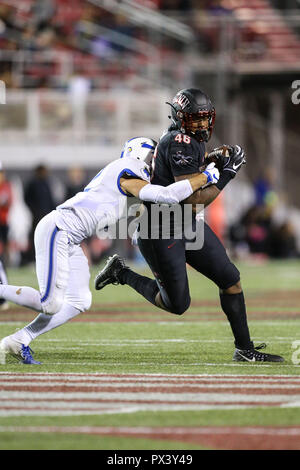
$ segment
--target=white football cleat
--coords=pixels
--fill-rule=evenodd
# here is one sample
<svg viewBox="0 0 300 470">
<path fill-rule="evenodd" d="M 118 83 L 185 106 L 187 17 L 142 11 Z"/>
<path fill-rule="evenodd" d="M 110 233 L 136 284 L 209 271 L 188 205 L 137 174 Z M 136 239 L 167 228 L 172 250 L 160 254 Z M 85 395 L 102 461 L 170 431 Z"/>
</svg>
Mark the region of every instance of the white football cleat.
<svg viewBox="0 0 300 470">
<path fill-rule="evenodd" d="M 14 339 L 12 336 L 7 336 L 1 340 L 0 345 L 0 363 L 5 364 L 6 355 L 9 354 L 24 364 L 42 364 L 39 362 L 34 360 L 32 356 L 32 350 L 27 346 Z"/>
</svg>

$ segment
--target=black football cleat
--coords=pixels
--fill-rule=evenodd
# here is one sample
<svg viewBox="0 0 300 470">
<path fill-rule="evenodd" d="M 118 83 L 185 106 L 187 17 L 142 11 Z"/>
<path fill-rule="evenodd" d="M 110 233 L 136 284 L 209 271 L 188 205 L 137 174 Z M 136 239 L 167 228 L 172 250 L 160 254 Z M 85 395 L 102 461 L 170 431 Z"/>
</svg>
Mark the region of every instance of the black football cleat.
<svg viewBox="0 0 300 470">
<path fill-rule="evenodd" d="M 119 273 L 124 269 L 128 269 L 129 268 L 125 265 L 125 261 L 119 255 L 115 254 L 113 256 L 109 257 L 103 269 L 99 272 L 95 278 L 94 284 L 96 290 L 100 290 L 109 284 L 117 285 L 121 283 L 118 277 Z"/>
<path fill-rule="evenodd" d="M 258 350 L 265 349 L 266 345 L 267 344 L 263 343 L 262 344 L 257 346 L 257 347 L 244 350 L 238 349 L 236 349 L 234 353 L 233 358 L 234 361 L 243 362 L 284 362 L 284 358 L 280 356 L 271 354 L 263 353 Z"/>
</svg>

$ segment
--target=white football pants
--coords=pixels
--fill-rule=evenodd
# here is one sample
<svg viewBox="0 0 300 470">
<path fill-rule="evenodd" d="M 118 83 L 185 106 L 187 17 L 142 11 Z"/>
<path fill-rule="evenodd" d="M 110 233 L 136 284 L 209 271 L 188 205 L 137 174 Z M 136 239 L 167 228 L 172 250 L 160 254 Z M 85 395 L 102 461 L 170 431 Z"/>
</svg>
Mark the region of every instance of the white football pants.
<svg viewBox="0 0 300 470">
<path fill-rule="evenodd" d="M 70 243 L 67 232 L 63 230 L 59 230 L 55 223 L 55 212 L 53 211 L 42 219 L 37 225 L 34 238 L 36 255 L 36 270 L 41 300 L 42 311 L 47 314 L 53 315 L 59 311 L 64 303 L 66 303 L 81 311 L 84 311 L 90 308 L 92 297 L 89 287 L 90 273 L 87 258 L 80 246 Z"/>
</svg>

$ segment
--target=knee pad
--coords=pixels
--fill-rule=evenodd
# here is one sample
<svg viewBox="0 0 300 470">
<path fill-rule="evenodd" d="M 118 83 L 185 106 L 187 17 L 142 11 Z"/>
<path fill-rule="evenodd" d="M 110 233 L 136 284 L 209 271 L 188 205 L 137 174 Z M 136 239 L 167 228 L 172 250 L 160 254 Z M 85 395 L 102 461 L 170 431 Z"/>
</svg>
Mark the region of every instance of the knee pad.
<svg viewBox="0 0 300 470">
<path fill-rule="evenodd" d="M 84 311 L 89 310 L 92 304 L 92 295 L 90 291 L 86 293 L 82 300 L 82 311 Z"/>
<path fill-rule="evenodd" d="M 188 298 L 171 307 L 171 313 L 173 313 L 177 315 L 181 315 L 189 308 L 191 300 L 192 299 Z"/>
<path fill-rule="evenodd" d="M 71 305 L 82 312 L 83 312 L 90 309 L 92 302 L 92 295 L 90 290 L 89 289 L 85 289 L 77 294 L 73 293 L 67 293 L 65 296 L 65 301 L 70 305 Z"/>
<path fill-rule="evenodd" d="M 189 308 L 191 301 L 190 296 L 188 296 L 183 299 L 179 299 L 172 302 L 170 301 L 169 297 L 165 298 L 166 297 L 162 297 L 165 305 L 168 310 L 172 313 L 177 315 L 181 315 Z"/>
<path fill-rule="evenodd" d="M 221 289 L 227 289 L 232 286 L 236 284 L 240 279 L 240 273 L 239 271 L 234 264 L 230 262 L 222 269 L 220 282 L 218 283 L 218 287 Z"/>
<path fill-rule="evenodd" d="M 42 307 L 43 313 L 50 315 L 54 315 L 55 314 L 60 310 L 62 306 L 64 301 L 64 297 L 57 292 L 51 298 L 47 299 L 47 301 L 41 303 Z"/>
</svg>

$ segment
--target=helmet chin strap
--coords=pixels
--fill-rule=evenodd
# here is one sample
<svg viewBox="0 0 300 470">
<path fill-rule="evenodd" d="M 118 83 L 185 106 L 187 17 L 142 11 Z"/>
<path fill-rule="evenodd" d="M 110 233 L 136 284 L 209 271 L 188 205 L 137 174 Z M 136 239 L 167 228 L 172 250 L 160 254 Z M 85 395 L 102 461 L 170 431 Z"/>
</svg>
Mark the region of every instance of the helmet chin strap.
<svg viewBox="0 0 300 470">
<path fill-rule="evenodd" d="M 192 131 L 189 132 L 196 138 L 194 139 L 198 140 L 197 137 L 201 136 L 201 141 L 203 141 L 207 142 L 209 139 L 209 133 L 207 129 L 201 129 L 194 132 Z"/>
</svg>

